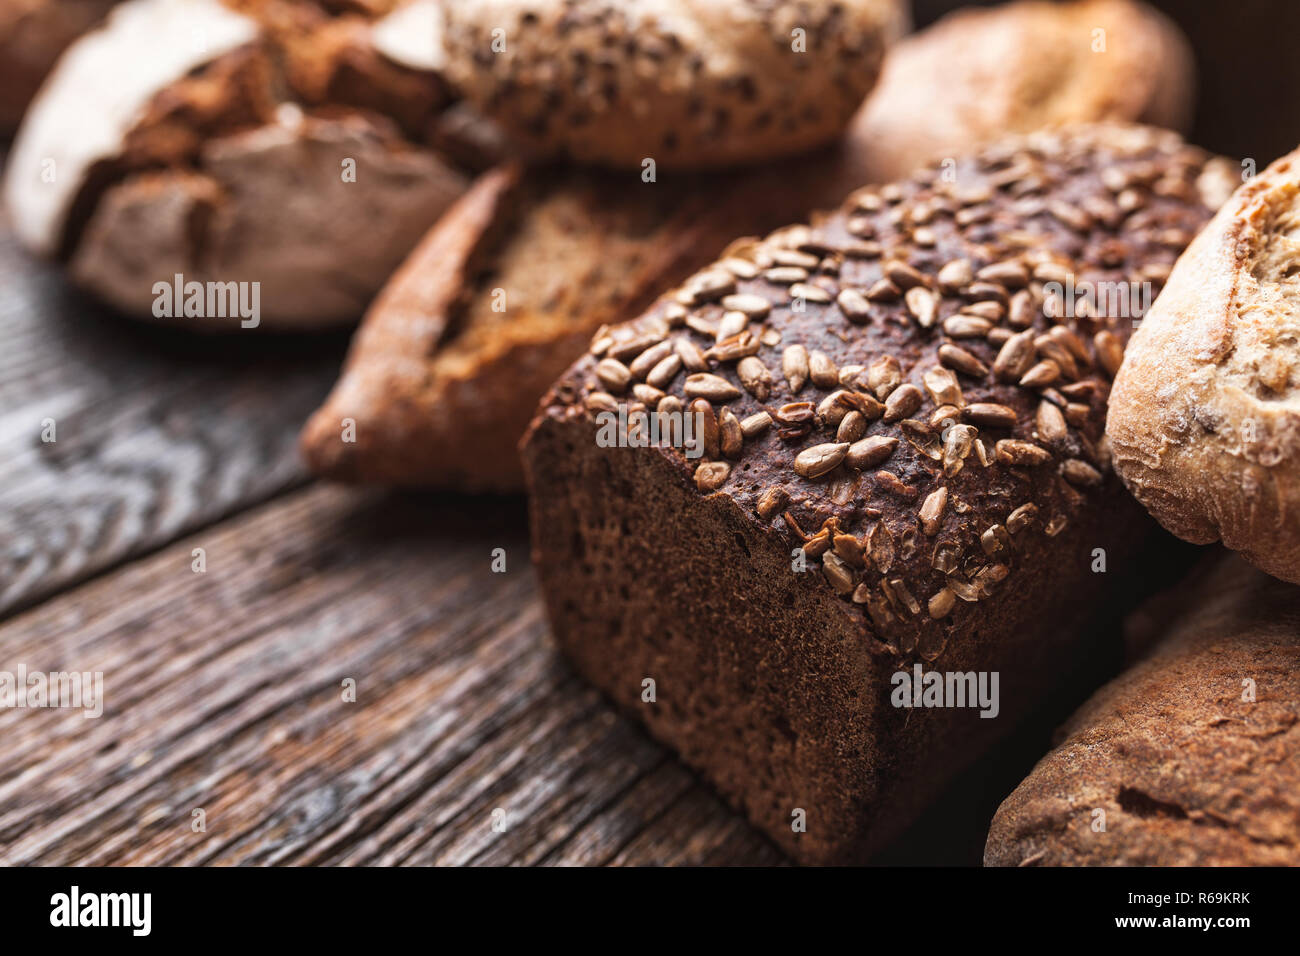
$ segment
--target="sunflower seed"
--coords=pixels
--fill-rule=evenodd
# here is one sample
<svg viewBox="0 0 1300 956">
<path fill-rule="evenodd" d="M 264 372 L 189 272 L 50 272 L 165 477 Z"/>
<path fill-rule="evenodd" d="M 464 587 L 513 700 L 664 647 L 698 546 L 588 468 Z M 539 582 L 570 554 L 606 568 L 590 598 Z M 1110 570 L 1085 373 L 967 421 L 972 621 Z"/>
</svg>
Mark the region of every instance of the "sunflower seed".
<svg viewBox="0 0 1300 956">
<path fill-rule="evenodd" d="M 1100 364 L 1110 377 L 1114 377 L 1120 368 L 1124 355 L 1124 348 L 1118 337 L 1111 331 L 1104 329 L 1095 334 L 1094 340 Z"/>
<path fill-rule="evenodd" d="M 637 383 L 632 386 L 632 391 L 634 398 L 648 406 L 656 406 L 665 397 L 665 393 L 660 389 L 645 384 Z"/>
<path fill-rule="evenodd" d="M 888 278 L 882 278 L 874 283 L 865 293 L 865 297 L 872 302 L 891 302 L 897 300 L 902 294 L 902 290 Z"/>
<path fill-rule="evenodd" d="M 699 465 L 694 474 L 694 480 L 698 489 L 702 491 L 715 491 L 723 485 L 730 474 L 731 466 L 725 462 L 709 461 Z"/>
<path fill-rule="evenodd" d="M 744 437 L 751 440 L 765 432 L 772 425 L 772 417 L 768 412 L 762 411 L 747 417 L 740 422 L 741 431 Z"/>
<path fill-rule="evenodd" d="M 925 285 L 925 275 L 908 263 L 897 259 L 885 261 L 883 268 L 885 277 L 894 283 L 896 287 L 903 290 Z"/>
<path fill-rule="evenodd" d="M 789 346 L 784 350 L 782 362 L 783 375 L 788 382 L 792 393 L 798 393 L 808 380 L 810 371 L 808 351 L 805 346 L 797 344 Z"/>
<path fill-rule="evenodd" d="M 1059 406 L 1047 401 L 1043 401 L 1039 403 L 1036 415 L 1036 429 L 1038 440 L 1050 445 L 1059 443 L 1067 437 L 1068 431 L 1066 423 Z"/>
<path fill-rule="evenodd" d="M 631 372 L 622 362 L 612 358 L 607 358 L 600 361 L 595 368 L 596 376 L 608 391 L 612 393 L 621 393 L 626 391 L 631 381 Z"/>
<path fill-rule="evenodd" d="M 951 316 L 944 320 L 943 327 L 944 333 L 955 339 L 970 338 L 981 338 L 987 335 L 992 328 L 992 323 L 986 319 L 959 313 Z"/>
<path fill-rule="evenodd" d="M 820 351 L 813 351 L 809 358 L 809 374 L 813 384 L 820 388 L 835 388 L 838 384 L 838 368 L 829 358 L 826 354 Z"/>
<path fill-rule="evenodd" d="M 906 307 L 921 328 L 927 329 L 933 326 L 936 320 L 938 307 L 938 301 L 934 293 L 921 285 L 908 289 L 904 297 Z"/>
<path fill-rule="evenodd" d="M 1058 367 L 1060 373 L 1070 380 L 1078 379 L 1079 371 L 1074 358 L 1070 352 L 1058 338 L 1048 334 L 1044 334 L 1035 338 L 1034 343 L 1036 351 L 1045 359 L 1053 361 Z"/>
<path fill-rule="evenodd" d="M 740 359 L 736 368 L 738 376 L 744 388 L 760 402 L 766 401 L 770 394 L 772 382 L 772 377 L 770 372 L 762 361 L 754 356 L 747 356 Z"/>
<path fill-rule="evenodd" d="M 794 462 L 794 470 L 803 477 L 813 479 L 820 477 L 831 471 L 843 461 L 850 445 L 845 442 L 835 442 L 812 446 L 799 453 Z"/>
<path fill-rule="evenodd" d="M 856 289 L 847 288 L 840 291 L 836 301 L 841 311 L 848 320 L 856 324 L 862 324 L 868 321 L 870 317 L 870 302 L 864 294 Z"/>
<path fill-rule="evenodd" d="M 687 370 L 691 372 L 700 372 L 708 369 L 708 364 L 701 350 L 687 338 L 682 337 L 675 340 L 675 350 Z"/>
<path fill-rule="evenodd" d="M 585 407 L 590 411 L 597 412 L 618 412 L 618 402 L 612 395 L 603 391 L 594 391 L 589 393 L 584 400 Z"/>
<path fill-rule="evenodd" d="M 1014 409 L 1008 406 L 994 403 L 973 403 L 966 408 L 964 414 L 967 420 L 982 427 L 992 427 L 1009 428 L 1014 427 L 1017 422 L 1017 415 Z"/>
<path fill-rule="evenodd" d="M 688 398 L 703 398 L 711 402 L 724 403 L 740 397 L 742 391 L 722 377 L 709 373 L 697 373 L 688 376 L 685 381 L 684 392 Z"/>
<path fill-rule="evenodd" d="M 998 379 L 1005 382 L 1011 382 L 1021 378 L 1030 367 L 1034 359 L 1033 330 L 1028 330 L 1014 335 L 1003 344 L 994 362 L 993 371 Z"/>
<path fill-rule="evenodd" d="M 960 407 L 965 403 L 960 386 L 953 372 L 940 366 L 936 366 L 926 371 L 923 377 L 923 383 L 933 402 L 936 406 L 949 405 Z"/>
<path fill-rule="evenodd" d="M 895 539 L 888 527 L 882 521 L 873 526 L 867 537 L 867 550 L 876 569 L 881 573 L 887 573 L 892 566 L 895 556 Z"/>
<path fill-rule="evenodd" d="M 950 588 L 945 587 L 931 596 L 927 604 L 929 616 L 933 619 L 941 619 L 947 616 L 953 608 L 955 603 L 955 595 Z"/>
<path fill-rule="evenodd" d="M 779 486 L 775 486 L 766 490 L 757 502 L 756 509 L 761 517 L 768 518 L 785 509 L 789 500 L 789 496 L 785 489 Z"/>
<path fill-rule="evenodd" d="M 716 415 L 709 401 L 703 398 L 698 398 L 690 401 L 686 411 L 691 415 L 698 416 L 696 420 L 701 423 L 702 443 L 705 456 L 716 459 L 720 454 L 720 433 Z"/>
<path fill-rule="evenodd" d="M 894 389 L 898 387 L 902 380 L 900 363 L 892 356 L 885 355 L 879 358 L 869 367 L 867 374 L 867 384 L 869 389 L 883 402 Z"/>
<path fill-rule="evenodd" d="M 961 471 L 964 466 L 964 460 L 970 455 L 977 432 L 971 425 L 955 425 L 948 430 L 944 444 L 942 457 L 944 474 L 949 477 L 953 477 Z"/>
<path fill-rule="evenodd" d="M 1099 471 L 1089 464 L 1079 459 L 1068 459 L 1061 465 L 1061 474 L 1069 482 L 1074 485 L 1084 487 L 1093 487 L 1102 484 L 1103 477 Z"/>
<path fill-rule="evenodd" d="M 655 365 L 646 376 L 646 383 L 654 388 L 664 389 L 672 382 L 682 369 L 682 360 L 679 354 L 669 354 Z"/>
<path fill-rule="evenodd" d="M 982 268 L 976 273 L 976 279 L 994 282 L 1009 288 L 1021 288 L 1029 282 L 1029 271 L 1023 263 L 1013 260 L 1009 260 L 991 264 Z"/>
<path fill-rule="evenodd" d="M 898 603 L 904 607 L 913 615 L 919 613 L 920 605 L 907 587 L 904 581 L 900 578 L 889 579 L 888 584 Z"/>
<path fill-rule="evenodd" d="M 898 439 L 890 436 L 873 435 L 859 440 L 851 445 L 845 457 L 846 464 L 853 469 L 860 470 L 878 466 L 890 458 L 898 445 Z"/>
<path fill-rule="evenodd" d="M 718 342 L 732 337 L 745 330 L 749 322 L 749 317 L 740 311 L 730 311 L 724 313 L 714 337 Z"/>
<path fill-rule="evenodd" d="M 1002 439 L 995 444 L 995 454 L 998 460 L 1004 464 L 1015 466 L 1035 466 L 1043 464 L 1051 460 L 1050 452 L 1030 442 L 1012 439 Z"/>
<path fill-rule="evenodd" d="M 1006 525 L 1009 532 L 1014 535 L 1025 529 L 1036 519 L 1038 512 L 1037 506 L 1031 503 L 1027 503 L 1015 509 L 1007 518 Z"/>
<path fill-rule="evenodd" d="M 864 416 L 859 411 L 851 411 L 840 421 L 836 434 L 836 441 L 852 443 L 860 439 L 864 436 L 868 424 Z"/>
<path fill-rule="evenodd" d="M 1014 328 L 1028 328 L 1032 325 L 1037 313 L 1037 309 L 1034 298 L 1031 292 L 1027 290 L 1021 290 L 1011 298 L 1008 313 L 1008 321 Z"/>
<path fill-rule="evenodd" d="M 945 366 L 972 377 L 981 377 L 987 374 L 988 369 L 981 361 L 968 351 L 952 344 L 944 343 L 938 348 L 938 357 L 941 363 Z"/>
<path fill-rule="evenodd" d="M 1060 368 L 1057 363 L 1048 359 L 1039 362 L 1032 367 L 1021 377 L 1019 384 L 1024 387 L 1031 388 L 1036 388 L 1052 384 L 1060 378 Z"/>
<path fill-rule="evenodd" d="M 807 302 L 822 304 L 832 302 L 832 296 L 825 288 L 809 283 L 796 283 L 790 287 L 789 291 L 792 298 L 801 299 Z"/>
<path fill-rule="evenodd" d="M 958 259 L 946 263 L 939 271 L 936 276 L 937 282 L 941 290 L 950 294 L 956 294 L 973 280 L 974 275 L 971 263 L 965 259 Z"/>
<path fill-rule="evenodd" d="M 794 266 L 779 266 L 766 270 L 763 274 L 764 278 L 771 283 L 789 286 L 806 280 L 809 276 L 807 269 Z"/>
<path fill-rule="evenodd" d="M 883 418 L 884 422 L 894 422 L 910 416 L 919 409 L 923 401 L 923 396 L 920 390 L 909 383 L 900 386 L 890 393 L 886 402 Z"/>
<path fill-rule="evenodd" d="M 670 341 L 663 341 L 641 353 L 627 368 L 633 377 L 639 380 L 646 379 L 650 371 L 661 361 L 670 355 L 674 349 Z"/>
<path fill-rule="evenodd" d="M 760 342 L 750 331 L 743 331 L 737 334 L 721 340 L 715 345 L 704 352 L 704 357 L 723 364 L 733 362 L 745 357 L 757 354 L 760 348 Z"/>
<path fill-rule="evenodd" d="M 725 296 L 720 303 L 725 310 L 743 313 L 751 320 L 760 320 L 766 317 L 771 311 L 771 305 L 768 300 L 758 295 L 742 293 L 738 293 Z"/>
<path fill-rule="evenodd" d="M 841 559 L 833 553 L 826 553 L 822 558 L 824 575 L 833 588 L 842 596 L 848 596 L 854 589 L 856 585 L 852 569 Z"/>
<path fill-rule="evenodd" d="M 948 499 L 948 488 L 940 487 L 927 496 L 919 512 L 919 516 L 925 533 L 932 536 L 936 534 L 945 511 Z"/>
</svg>

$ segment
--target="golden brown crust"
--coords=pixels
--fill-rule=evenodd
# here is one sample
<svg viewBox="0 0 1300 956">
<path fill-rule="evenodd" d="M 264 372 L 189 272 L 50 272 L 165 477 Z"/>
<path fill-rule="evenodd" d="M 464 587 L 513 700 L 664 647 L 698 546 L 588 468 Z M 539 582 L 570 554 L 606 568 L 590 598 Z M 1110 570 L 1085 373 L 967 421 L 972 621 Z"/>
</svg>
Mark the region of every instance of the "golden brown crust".
<svg viewBox="0 0 1300 956">
<path fill-rule="evenodd" d="M 531 0 L 482 0 L 447 7 L 448 71 L 476 105 L 535 151 L 635 170 L 651 157 L 663 168 L 709 168 L 749 164 L 806 151 L 837 137 L 876 79 L 884 48 L 903 16 L 896 0 L 846 0 L 833 4 L 806 4 L 783 0 L 576 0 L 563 4 Z"/>
<path fill-rule="evenodd" d="M 1135 495 L 1168 530 L 1197 544 L 1219 540 L 1262 569 L 1285 580 L 1300 583 L 1300 407 L 1300 285 L 1295 276 L 1300 247 L 1295 238 L 1300 222 L 1300 155 L 1293 152 L 1240 188 L 1178 261 L 1165 288 L 1135 334 L 1116 382 L 1108 428 L 1117 469 Z"/>
<path fill-rule="evenodd" d="M 626 177 L 559 170 L 520 171 L 512 166 L 484 174 L 463 201 L 448 211 L 393 278 L 367 313 L 338 386 L 305 428 L 301 444 L 310 467 L 318 473 L 342 480 L 497 491 L 517 491 L 523 480 L 514 448 L 546 387 L 564 370 L 598 327 L 641 309 L 661 287 L 702 262 L 721 241 L 722 222 L 704 219 L 710 196 L 703 190 L 648 186 L 630 197 Z M 343 418 L 356 422 L 357 442 L 341 442 Z"/>
<path fill-rule="evenodd" d="M 985 865 L 1194 865 L 1199 866 L 1300 865 L 1300 593 L 1228 556 L 1211 576 L 1160 605 L 1182 610 L 1149 657 L 1097 692 L 1061 729 L 1062 741 L 1002 804 L 992 822 L 985 852 Z"/>
<path fill-rule="evenodd" d="M 958 156 L 997 136 L 1067 123 L 1105 120 L 1142 122 L 1182 131 L 1189 124 L 1194 88 L 1194 67 L 1188 44 L 1174 24 L 1150 7 L 1127 0 L 1081 0 L 1067 4 L 1030 0 L 987 9 L 962 9 L 890 49 L 879 83 L 850 128 L 850 135 L 861 143 L 867 161 L 866 182 L 883 182 L 898 178 L 932 159 Z"/>
</svg>

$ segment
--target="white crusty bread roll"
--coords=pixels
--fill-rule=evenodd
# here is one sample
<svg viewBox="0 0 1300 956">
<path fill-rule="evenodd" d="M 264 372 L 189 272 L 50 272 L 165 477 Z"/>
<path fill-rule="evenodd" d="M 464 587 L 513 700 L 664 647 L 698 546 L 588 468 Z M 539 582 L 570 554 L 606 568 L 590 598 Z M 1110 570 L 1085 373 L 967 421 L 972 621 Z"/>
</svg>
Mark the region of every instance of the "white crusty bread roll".
<svg viewBox="0 0 1300 956">
<path fill-rule="evenodd" d="M 1108 433 L 1116 468 L 1132 492 L 1169 531 L 1198 544 L 1219 540 L 1258 567 L 1282 579 L 1300 584 L 1300 149 L 1281 159 L 1237 190 L 1176 263 L 1166 285 L 1130 342 L 1111 396 Z"/>
<path fill-rule="evenodd" d="M 158 314 L 158 283 L 257 284 L 259 316 L 243 325 L 293 329 L 325 327 L 357 319 L 376 290 L 433 221 L 468 185 L 468 178 L 421 139 L 433 116 L 449 100 L 437 67 L 436 0 L 412 0 L 377 20 L 358 14 L 330 16 L 313 4 L 257 0 L 131 0 L 116 7 L 104 26 L 70 47 L 36 98 L 21 128 L 6 171 L 4 193 L 16 234 L 32 251 L 64 260 L 77 283 L 118 310 L 136 317 L 209 328 L 231 327 L 230 315 L 186 315 L 173 303 Z"/>
<path fill-rule="evenodd" d="M 470 100 L 524 143 L 541 152 L 566 154 L 576 160 L 623 168 L 640 168 L 647 157 L 677 169 L 751 164 L 808 150 L 836 139 L 877 78 L 885 46 L 902 28 L 906 9 L 896 0 L 871 0 L 738 2 L 734 0 L 480 0 L 446 5 L 447 72 Z"/>
</svg>

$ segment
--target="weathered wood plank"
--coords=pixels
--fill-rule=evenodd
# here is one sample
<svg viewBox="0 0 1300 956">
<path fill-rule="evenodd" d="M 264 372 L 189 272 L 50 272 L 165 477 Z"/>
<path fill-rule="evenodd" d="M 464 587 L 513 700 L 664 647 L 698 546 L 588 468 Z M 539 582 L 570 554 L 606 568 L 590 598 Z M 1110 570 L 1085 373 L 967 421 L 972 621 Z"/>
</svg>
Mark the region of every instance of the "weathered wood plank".
<svg viewBox="0 0 1300 956">
<path fill-rule="evenodd" d="M 0 220 L 0 500 L 0 615 L 23 607 L 128 558 L 156 548 L 181 535 L 304 482 L 295 447 L 297 429 L 328 390 L 340 363 L 346 338 L 277 339 L 245 331 L 213 338 L 148 327 L 107 313 L 72 290 L 53 266 L 32 260 L 19 249 L 6 224 Z M 53 421 L 53 442 L 42 441 L 47 421 Z"/>
<path fill-rule="evenodd" d="M 11 864 L 271 864 L 762 863 L 781 859 L 774 849 L 571 671 L 549 644 L 527 552 L 521 502 L 389 495 L 316 487 L 291 494 L 75 588 L 0 625 L 0 669 L 103 671 L 106 709 L 97 721 L 70 710 L 0 710 L 0 862 Z M 508 572 L 491 572 L 490 551 L 507 548 Z M 207 551 L 207 572 L 190 570 L 194 547 Z M 208 830 L 191 832 L 191 810 L 205 810 Z M 343 702 L 341 681 L 357 681 L 358 702 Z M 505 812 L 505 832 L 492 829 L 496 809 Z"/>
</svg>

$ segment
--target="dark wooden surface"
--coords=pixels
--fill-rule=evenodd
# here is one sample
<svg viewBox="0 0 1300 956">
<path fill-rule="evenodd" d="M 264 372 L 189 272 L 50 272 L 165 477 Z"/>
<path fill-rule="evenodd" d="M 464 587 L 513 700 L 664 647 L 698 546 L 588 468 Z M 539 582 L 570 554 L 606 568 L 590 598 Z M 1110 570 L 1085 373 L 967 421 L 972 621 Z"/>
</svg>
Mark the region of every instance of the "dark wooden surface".
<svg viewBox="0 0 1300 956">
<path fill-rule="evenodd" d="M 333 383 L 347 337 L 277 339 L 247 334 L 205 338 L 127 323 L 77 296 L 53 269 L 25 258 L 0 221 L 0 671 L 103 671 L 105 712 L 98 720 L 67 709 L 0 709 L 0 864 L 778 864 L 783 858 L 685 769 L 575 676 L 551 647 L 528 558 L 523 502 L 342 489 L 308 481 L 295 455 L 296 429 Z M 507 550 L 507 572 L 491 571 L 491 550 Z M 55 420 L 57 441 L 41 442 L 41 422 Z M 194 548 L 206 551 L 206 572 L 191 570 Z M 356 681 L 357 702 L 342 700 L 347 677 Z M 190 827 L 195 808 L 206 813 L 206 832 Z"/>
</svg>

